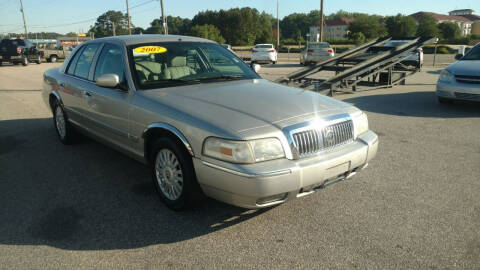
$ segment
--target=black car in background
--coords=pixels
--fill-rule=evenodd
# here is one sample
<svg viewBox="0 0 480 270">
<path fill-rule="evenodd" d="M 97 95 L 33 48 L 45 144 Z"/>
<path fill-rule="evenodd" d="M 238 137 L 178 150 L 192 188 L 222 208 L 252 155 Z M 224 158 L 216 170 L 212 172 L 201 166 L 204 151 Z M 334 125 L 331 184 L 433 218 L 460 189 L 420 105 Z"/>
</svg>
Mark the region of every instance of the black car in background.
<svg viewBox="0 0 480 270">
<path fill-rule="evenodd" d="M 25 66 L 29 64 L 29 62 L 34 62 L 41 65 L 41 54 L 37 47 L 28 40 L 16 39 L 4 39 L 0 41 L 0 66 L 5 62 L 10 62 L 14 64 L 20 63 Z"/>
</svg>

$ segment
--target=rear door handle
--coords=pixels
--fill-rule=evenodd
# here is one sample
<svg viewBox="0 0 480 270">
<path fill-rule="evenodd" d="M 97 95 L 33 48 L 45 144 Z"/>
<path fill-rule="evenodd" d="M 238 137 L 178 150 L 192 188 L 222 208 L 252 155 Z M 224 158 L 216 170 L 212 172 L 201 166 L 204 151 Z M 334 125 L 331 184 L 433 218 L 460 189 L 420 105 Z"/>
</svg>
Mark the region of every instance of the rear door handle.
<svg viewBox="0 0 480 270">
<path fill-rule="evenodd" d="M 92 96 L 92 93 L 88 91 L 84 91 L 84 95 L 90 97 Z"/>
<path fill-rule="evenodd" d="M 65 83 L 60 83 L 60 85 L 63 89 L 65 87 Z"/>
</svg>

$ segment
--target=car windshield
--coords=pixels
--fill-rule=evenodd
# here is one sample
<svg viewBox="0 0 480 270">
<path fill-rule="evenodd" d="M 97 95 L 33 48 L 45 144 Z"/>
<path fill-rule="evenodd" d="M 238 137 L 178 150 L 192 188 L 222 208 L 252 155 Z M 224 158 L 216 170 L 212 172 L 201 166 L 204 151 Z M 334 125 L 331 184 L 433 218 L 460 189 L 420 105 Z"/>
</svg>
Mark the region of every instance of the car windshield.
<svg viewBox="0 0 480 270">
<path fill-rule="evenodd" d="M 330 48 L 330 47 L 329 43 L 309 43 L 308 46 L 309 49 L 315 49 L 326 48 Z"/>
<path fill-rule="evenodd" d="M 480 60 L 480 46 L 475 46 L 477 47 L 472 48 L 461 60 Z"/>
<path fill-rule="evenodd" d="M 211 82 L 225 80 L 230 80 L 253 79 L 260 78 L 253 70 L 240 59 L 226 50 L 218 44 L 212 43 L 188 42 L 167 42 L 163 43 L 142 44 L 129 47 L 133 73 L 138 87 L 143 90 L 176 86 L 184 84 L 190 84 L 204 82 Z"/>
</svg>

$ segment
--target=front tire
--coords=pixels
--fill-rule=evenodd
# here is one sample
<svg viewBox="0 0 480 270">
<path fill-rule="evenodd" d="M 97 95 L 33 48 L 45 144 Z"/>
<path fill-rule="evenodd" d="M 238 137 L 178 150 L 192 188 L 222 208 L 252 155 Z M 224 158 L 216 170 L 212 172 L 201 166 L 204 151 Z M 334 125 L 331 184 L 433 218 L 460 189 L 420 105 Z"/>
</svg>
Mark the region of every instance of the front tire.
<svg viewBox="0 0 480 270">
<path fill-rule="evenodd" d="M 53 107 L 53 120 L 55 129 L 59 139 L 63 144 L 68 145 L 72 144 L 74 142 L 74 138 L 76 135 L 75 131 L 71 125 L 68 121 L 68 118 L 58 100 L 55 103 Z"/>
<path fill-rule="evenodd" d="M 161 137 L 154 142 L 153 147 L 153 155 L 151 159 L 152 163 L 152 178 L 160 199 L 171 209 L 177 211 L 185 210 L 193 207 L 203 196 L 202 192 L 197 182 L 192 160 L 190 155 L 183 145 L 176 141 L 168 137 Z"/>
<path fill-rule="evenodd" d="M 38 64 L 41 64 L 42 62 L 41 57 L 42 56 L 38 55 L 36 61 L 34 61 Z"/>
</svg>

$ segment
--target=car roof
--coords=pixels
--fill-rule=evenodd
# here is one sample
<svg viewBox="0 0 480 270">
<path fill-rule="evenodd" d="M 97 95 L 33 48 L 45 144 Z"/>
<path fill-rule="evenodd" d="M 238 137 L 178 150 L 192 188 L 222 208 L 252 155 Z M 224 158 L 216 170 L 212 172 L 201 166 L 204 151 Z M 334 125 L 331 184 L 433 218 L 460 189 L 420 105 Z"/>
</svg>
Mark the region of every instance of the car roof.
<svg viewBox="0 0 480 270">
<path fill-rule="evenodd" d="M 144 34 L 142 35 L 125 35 L 110 37 L 96 39 L 85 42 L 85 44 L 95 43 L 100 42 L 108 42 L 117 43 L 123 44 L 127 46 L 132 45 L 147 43 L 162 42 L 175 42 L 179 41 L 188 42 L 197 42 L 212 43 L 216 43 L 216 42 L 206 39 L 194 37 L 177 35 L 170 35 L 148 34 Z"/>
</svg>

